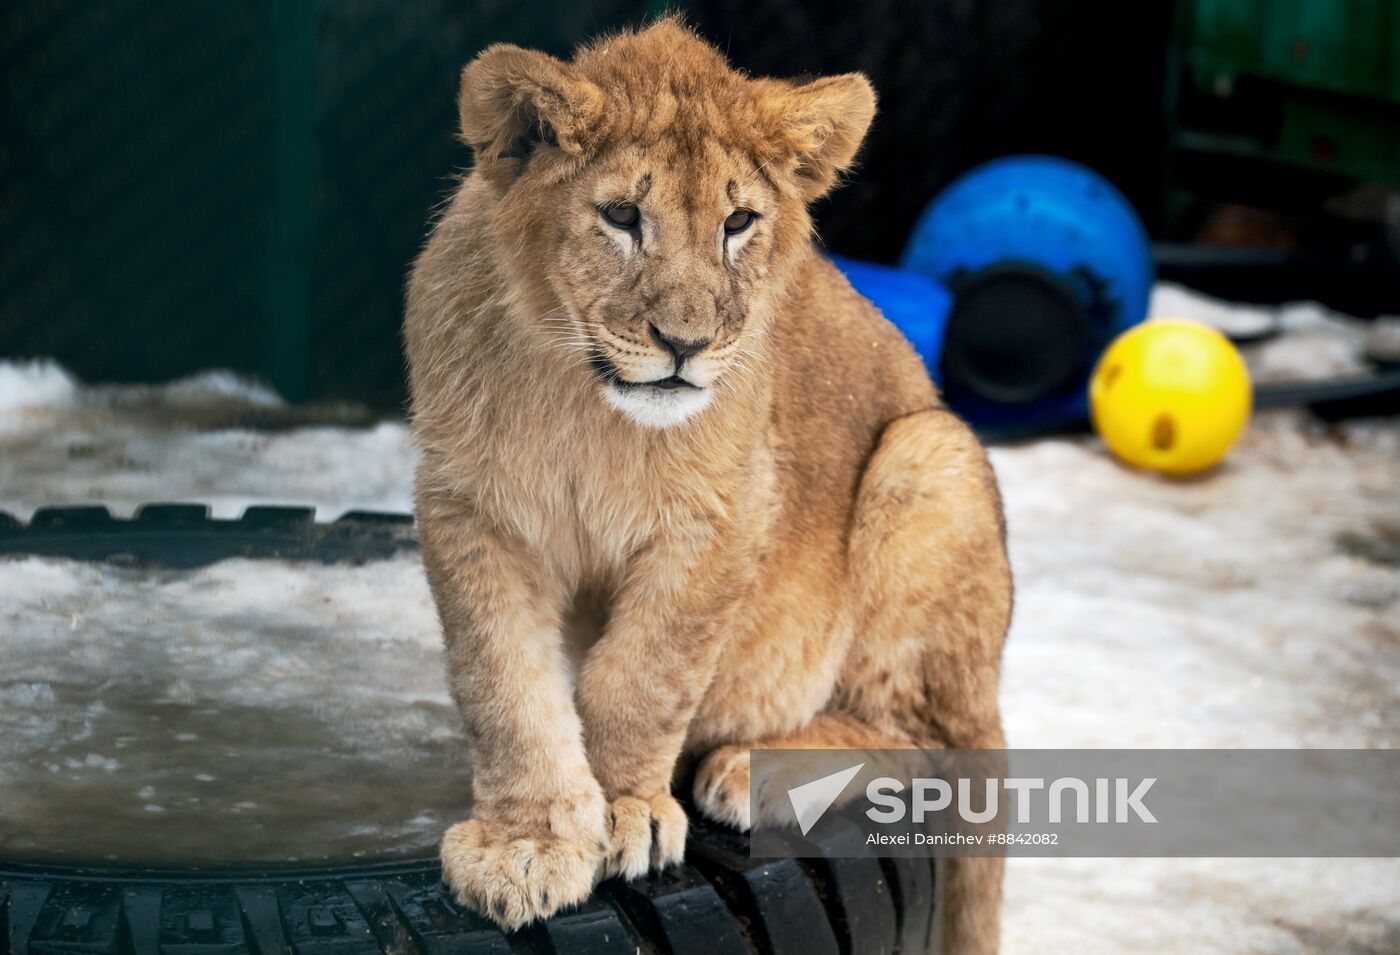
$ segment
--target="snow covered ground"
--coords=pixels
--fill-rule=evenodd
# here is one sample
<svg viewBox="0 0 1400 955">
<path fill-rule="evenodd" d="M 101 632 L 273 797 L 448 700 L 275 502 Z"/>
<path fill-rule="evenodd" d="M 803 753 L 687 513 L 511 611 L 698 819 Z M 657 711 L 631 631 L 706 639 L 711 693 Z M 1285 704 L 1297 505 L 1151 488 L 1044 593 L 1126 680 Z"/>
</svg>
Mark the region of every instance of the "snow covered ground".
<svg viewBox="0 0 1400 955">
<path fill-rule="evenodd" d="M 469 810 L 468 771 L 459 718 L 446 693 L 435 614 L 416 554 L 363 566 L 289 565 L 274 561 L 228 560 L 194 573 L 159 572 L 34 558 L 0 566 L 0 858 L 105 858 L 163 864 L 258 860 L 297 862 L 431 855 L 445 825 Z"/>
<path fill-rule="evenodd" d="M 152 852 L 157 839 L 175 857 L 193 858 L 228 848 L 264 858 L 392 854 L 423 849 L 466 803 L 459 730 L 443 687 L 431 604 L 416 561 L 402 558 L 369 567 L 311 567 L 235 561 L 188 573 L 152 573 L 31 558 L 0 564 L 0 853 L 37 852 L 61 830 L 68 843 L 125 857 Z M 1088 437 L 993 449 L 1007 507 L 1019 601 L 1006 656 L 1003 698 L 1011 745 L 1033 747 L 1395 747 L 1400 741 L 1400 431 L 1395 421 L 1322 426 L 1290 411 L 1261 415 L 1224 466 L 1193 481 L 1170 481 L 1120 468 Z M 290 415 L 269 392 L 219 373 L 160 388 L 82 387 L 52 365 L 0 364 L 0 509 L 25 517 L 40 505 L 101 502 L 122 514 L 147 501 L 203 501 L 230 517 L 250 503 L 314 503 L 322 520 L 354 508 L 408 510 L 413 457 L 402 424 L 248 431 L 238 423 Z M 1400 952 L 1400 860 L 1032 860 L 1008 863 L 1005 952 Z M 1288 334 L 1248 354 L 1256 376 L 1269 381 L 1359 371 L 1364 328 L 1310 305 L 1246 311 L 1163 285 L 1154 293 L 1153 314 L 1229 322 L 1278 321 Z"/>
</svg>

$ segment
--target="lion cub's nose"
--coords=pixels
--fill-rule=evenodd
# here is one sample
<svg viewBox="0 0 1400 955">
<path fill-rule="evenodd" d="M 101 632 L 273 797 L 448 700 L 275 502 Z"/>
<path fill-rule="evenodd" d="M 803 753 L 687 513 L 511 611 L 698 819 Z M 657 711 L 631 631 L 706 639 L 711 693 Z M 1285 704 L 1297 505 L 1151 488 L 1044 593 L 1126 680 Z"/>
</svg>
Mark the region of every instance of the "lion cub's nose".
<svg viewBox="0 0 1400 955">
<path fill-rule="evenodd" d="M 670 353 L 674 358 L 678 370 L 687 358 L 699 352 L 709 345 L 711 340 L 707 339 L 692 342 L 688 342 L 666 336 L 653 324 L 649 324 L 649 330 L 652 340 Z"/>
</svg>

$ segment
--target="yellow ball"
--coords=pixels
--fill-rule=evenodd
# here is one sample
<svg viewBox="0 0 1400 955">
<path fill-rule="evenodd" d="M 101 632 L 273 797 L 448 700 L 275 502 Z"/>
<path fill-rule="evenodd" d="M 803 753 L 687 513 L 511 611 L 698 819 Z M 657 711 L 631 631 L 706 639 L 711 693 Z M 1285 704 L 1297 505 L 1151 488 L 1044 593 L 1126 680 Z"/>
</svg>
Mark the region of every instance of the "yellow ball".
<svg viewBox="0 0 1400 955">
<path fill-rule="evenodd" d="M 1208 326 L 1184 320 L 1157 320 L 1138 325 L 1119 336 L 1102 355 L 1091 377 L 1089 394 L 1094 427 L 1115 455 L 1132 465 L 1176 476 L 1203 471 L 1222 459 L 1243 431 L 1251 415 L 1252 389 L 1247 369 L 1238 351 L 1224 335 Z"/>
</svg>

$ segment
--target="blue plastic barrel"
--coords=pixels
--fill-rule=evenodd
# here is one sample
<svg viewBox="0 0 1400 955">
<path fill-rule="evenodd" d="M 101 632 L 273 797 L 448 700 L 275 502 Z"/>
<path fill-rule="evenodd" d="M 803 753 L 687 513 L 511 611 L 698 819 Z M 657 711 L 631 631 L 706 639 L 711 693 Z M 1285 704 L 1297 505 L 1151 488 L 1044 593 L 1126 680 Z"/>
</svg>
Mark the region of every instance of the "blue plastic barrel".
<svg viewBox="0 0 1400 955">
<path fill-rule="evenodd" d="M 1118 333 L 1145 319 L 1154 272 L 1147 233 L 1128 201 L 1102 176 L 1079 164 L 1048 156 L 1014 156 L 990 162 L 963 175 L 934 200 L 920 218 L 901 259 L 902 268 L 921 274 L 950 289 L 955 299 L 947 315 L 937 371 L 950 403 L 973 423 L 990 426 L 1031 426 L 1080 417 L 1087 413 L 1086 380 L 1099 353 Z"/>
</svg>

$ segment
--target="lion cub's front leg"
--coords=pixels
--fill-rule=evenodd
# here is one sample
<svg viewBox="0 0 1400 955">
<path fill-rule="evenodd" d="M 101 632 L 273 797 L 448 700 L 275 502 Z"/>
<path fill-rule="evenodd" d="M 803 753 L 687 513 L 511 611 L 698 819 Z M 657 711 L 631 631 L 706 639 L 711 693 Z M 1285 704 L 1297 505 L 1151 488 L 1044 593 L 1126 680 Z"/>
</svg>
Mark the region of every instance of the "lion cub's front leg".
<svg viewBox="0 0 1400 955">
<path fill-rule="evenodd" d="M 617 596 L 605 634 L 588 654 L 577 693 L 590 762 L 608 800 L 611 847 L 603 875 L 632 877 L 682 861 L 687 826 L 686 815 L 671 794 L 672 777 L 690 721 L 712 677 L 737 592 L 740 560 L 723 558 L 719 530 L 704 525 L 672 527 L 628 568 L 625 585 Z"/>
<path fill-rule="evenodd" d="M 601 789 L 589 767 L 563 656 L 559 616 L 563 597 L 526 550 L 493 532 L 464 505 L 420 494 L 418 515 L 425 564 L 444 628 L 450 688 L 464 716 L 473 750 L 473 816 L 449 828 L 442 842 L 443 877 L 461 901 L 511 930 L 586 898 L 597 880 L 608 839 L 606 806 Z"/>
</svg>

